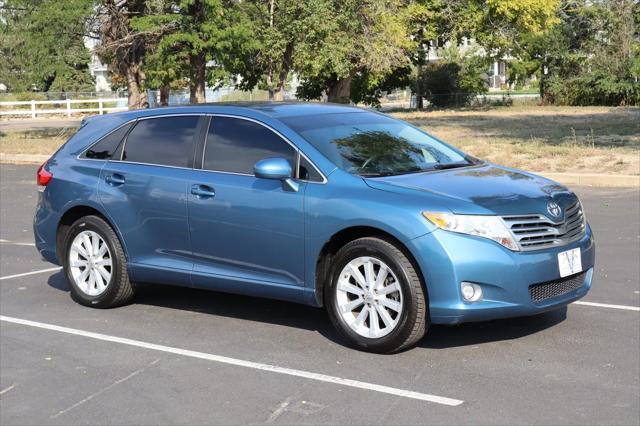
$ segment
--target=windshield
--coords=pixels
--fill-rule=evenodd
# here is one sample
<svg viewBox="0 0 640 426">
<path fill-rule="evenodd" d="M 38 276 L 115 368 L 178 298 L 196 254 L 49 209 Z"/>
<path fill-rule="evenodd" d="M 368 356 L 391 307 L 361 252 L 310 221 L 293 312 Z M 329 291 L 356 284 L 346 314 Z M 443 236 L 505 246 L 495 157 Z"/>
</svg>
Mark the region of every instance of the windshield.
<svg viewBox="0 0 640 426">
<path fill-rule="evenodd" d="M 281 119 L 284 123 L 296 131 L 338 167 L 350 173 L 362 176 L 385 176 L 434 170 L 442 168 L 463 167 L 473 164 L 466 156 L 429 135 L 403 122 L 376 113 L 360 112 L 352 113 L 325 114 L 312 116 L 292 117 Z"/>
</svg>

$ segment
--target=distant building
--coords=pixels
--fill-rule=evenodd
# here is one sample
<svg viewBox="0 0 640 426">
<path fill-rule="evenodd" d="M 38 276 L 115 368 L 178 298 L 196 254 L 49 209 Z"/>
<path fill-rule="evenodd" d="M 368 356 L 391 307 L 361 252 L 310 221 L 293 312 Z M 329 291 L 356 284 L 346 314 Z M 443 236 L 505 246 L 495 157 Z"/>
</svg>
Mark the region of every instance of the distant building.
<svg viewBox="0 0 640 426">
<path fill-rule="evenodd" d="M 498 90 L 507 84 L 507 63 L 504 61 L 494 61 L 486 73 L 487 83 L 490 90 Z M 438 40 L 433 40 L 430 44 L 430 48 L 427 53 L 427 59 L 430 61 L 438 61 L 442 58 L 438 55 L 441 48 L 452 46 L 450 41 L 442 43 Z M 478 49 L 477 53 L 484 53 L 484 50 L 476 44 L 474 40 L 469 38 L 463 37 L 458 47 L 462 53 L 472 48 Z"/>
<path fill-rule="evenodd" d="M 112 92 L 111 81 L 108 66 L 102 63 L 98 57 L 94 52 L 97 40 L 90 38 L 85 38 L 85 45 L 91 52 L 91 60 L 89 64 L 89 69 L 91 74 L 95 80 L 95 92 Z"/>
</svg>

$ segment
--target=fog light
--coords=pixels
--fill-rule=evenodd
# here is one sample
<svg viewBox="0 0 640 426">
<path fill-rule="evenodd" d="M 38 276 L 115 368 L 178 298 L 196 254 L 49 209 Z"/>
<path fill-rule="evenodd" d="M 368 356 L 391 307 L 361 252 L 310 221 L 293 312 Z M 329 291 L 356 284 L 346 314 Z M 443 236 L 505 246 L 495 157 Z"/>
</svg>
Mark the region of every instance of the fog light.
<svg viewBox="0 0 640 426">
<path fill-rule="evenodd" d="M 461 282 L 461 290 L 464 301 L 474 302 L 480 300 L 482 297 L 482 289 L 478 284 L 466 282 Z"/>
</svg>

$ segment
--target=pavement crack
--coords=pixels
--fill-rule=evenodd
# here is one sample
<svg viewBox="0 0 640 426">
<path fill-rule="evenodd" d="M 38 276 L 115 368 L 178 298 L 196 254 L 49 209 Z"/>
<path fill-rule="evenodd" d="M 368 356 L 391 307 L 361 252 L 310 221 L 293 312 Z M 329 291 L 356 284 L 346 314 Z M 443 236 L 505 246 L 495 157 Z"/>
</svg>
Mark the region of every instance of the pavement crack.
<svg viewBox="0 0 640 426">
<path fill-rule="evenodd" d="M 54 419 L 68 412 L 89 401 L 120 384 L 138 375 L 143 372 L 150 367 L 158 363 L 161 360 L 158 358 L 141 368 L 120 379 L 117 380 L 109 385 L 94 393 L 66 408 L 51 416 L 50 415 L 50 419 Z"/>
<path fill-rule="evenodd" d="M 285 399 L 285 400 L 281 402 L 268 418 L 265 423 L 269 424 L 276 420 L 277 418 L 283 414 L 293 398 L 294 397 L 290 396 Z"/>
</svg>

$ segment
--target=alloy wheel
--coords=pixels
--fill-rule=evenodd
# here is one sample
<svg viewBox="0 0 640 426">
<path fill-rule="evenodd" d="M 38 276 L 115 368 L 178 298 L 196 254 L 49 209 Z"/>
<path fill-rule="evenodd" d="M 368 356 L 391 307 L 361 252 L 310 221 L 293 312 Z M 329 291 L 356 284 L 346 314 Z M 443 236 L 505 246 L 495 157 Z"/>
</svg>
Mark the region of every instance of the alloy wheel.
<svg viewBox="0 0 640 426">
<path fill-rule="evenodd" d="M 68 259 L 70 271 L 76 285 L 84 294 L 91 296 L 97 296 L 103 293 L 107 288 L 110 282 L 113 271 L 113 260 L 108 246 L 105 240 L 96 232 L 87 230 L 79 233 L 74 239 L 70 247 Z"/>
<path fill-rule="evenodd" d="M 400 283 L 391 268 L 382 261 L 374 257 L 365 256 L 353 259 L 344 267 L 339 276 L 336 288 L 336 301 L 339 313 L 344 321 L 354 331 L 361 336 L 374 339 L 383 337 L 392 332 L 399 322 L 403 307 L 402 294 Z"/>
</svg>

